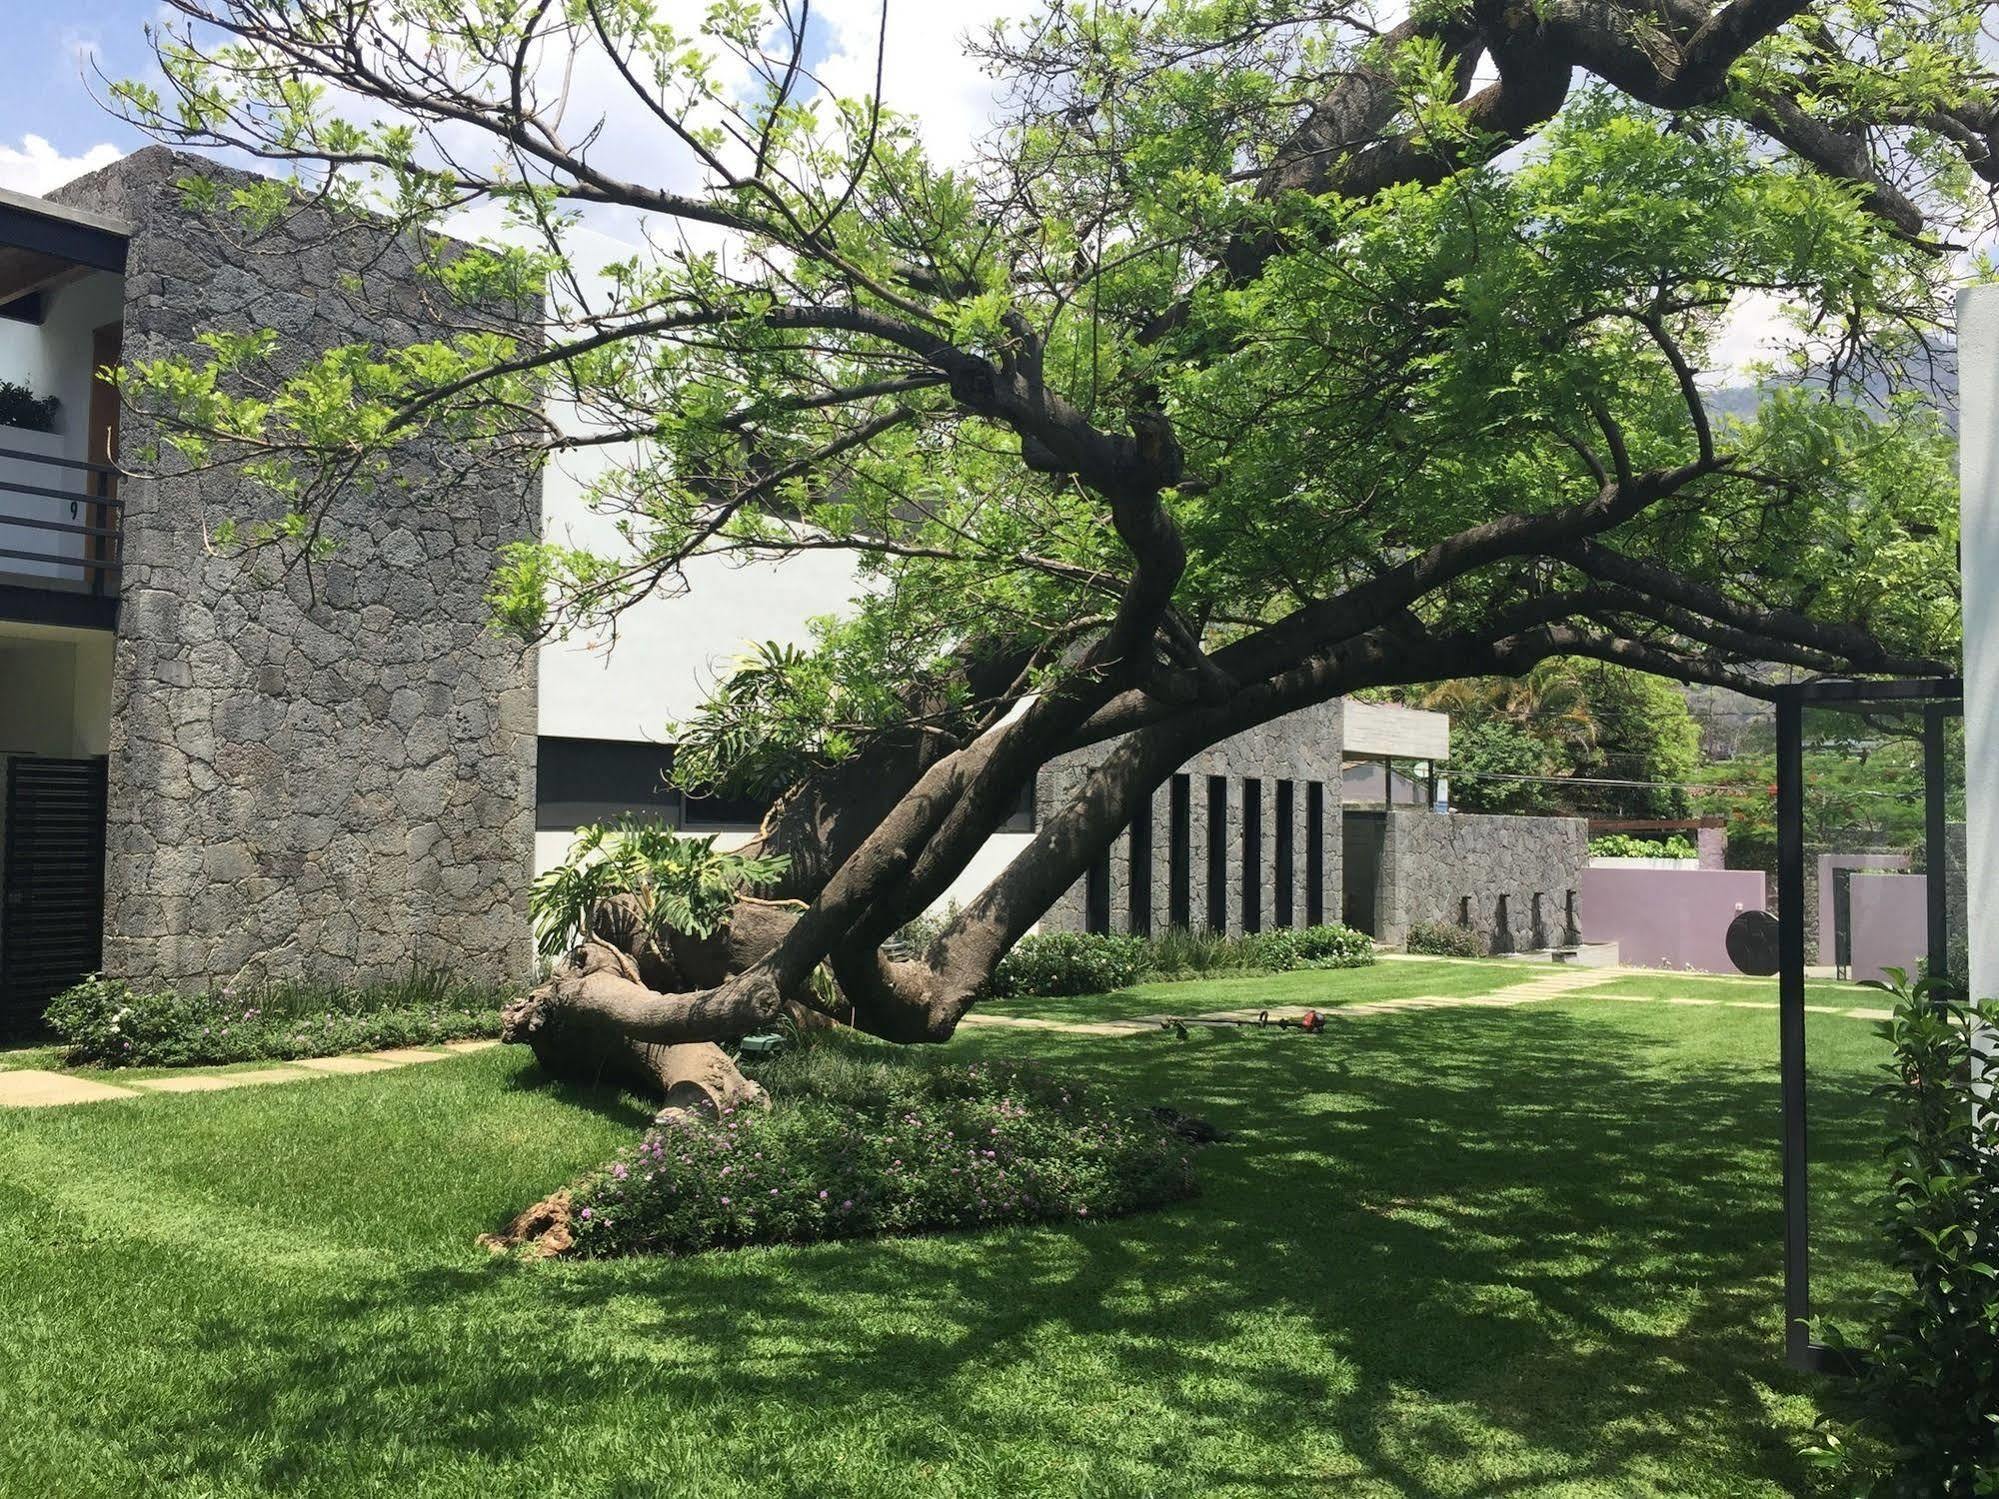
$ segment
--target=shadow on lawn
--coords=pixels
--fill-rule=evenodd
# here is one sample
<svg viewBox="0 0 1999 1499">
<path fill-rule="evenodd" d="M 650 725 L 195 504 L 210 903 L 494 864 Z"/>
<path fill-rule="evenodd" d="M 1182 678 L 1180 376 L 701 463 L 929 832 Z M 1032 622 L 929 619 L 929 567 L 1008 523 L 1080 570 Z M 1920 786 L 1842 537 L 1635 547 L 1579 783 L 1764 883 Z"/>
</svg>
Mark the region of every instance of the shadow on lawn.
<svg viewBox="0 0 1999 1499">
<path fill-rule="evenodd" d="M 949 1462 L 941 1431 L 969 1433 L 989 1452 L 1013 1442 L 1118 1443 L 1124 1433 L 1090 1431 L 1119 1393 L 1187 1418 L 1159 1441 L 1134 1428 L 1124 1460 L 1153 1465 L 1158 1486 L 1341 1490 L 1328 1433 L 1362 1473 L 1404 1495 L 1502 1496 L 1553 1483 L 1616 1479 L 1648 1459 L 1702 1491 L 1757 1479 L 1801 1489 L 1792 1433 L 1772 1428 L 1767 1395 L 1809 1387 L 1781 1368 L 1776 1086 L 1771 1070 L 1719 1064 L 1671 1076 L 1668 1039 L 1543 1010 L 1428 1015 L 1419 1023 L 1350 1029 L 1319 1041 L 1234 1035 L 1105 1043 L 1035 1037 L 1033 1049 L 1132 1095 L 1206 1113 L 1239 1138 L 1203 1155 L 1204 1199 L 1112 1225 L 858 1244 L 675 1261 L 437 1267 L 354 1288 L 261 1379 L 234 1387 L 228 1420 L 275 1430 L 259 1480 L 279 1489 L 304 1479 L 331 1447 L 373 1444 L 380 1409 L 351 1393 L 357 1379 L 435 1410 L 432 1422 L 400 1421 L 402 1439 L 505 1457 L 526 1455 L 562 1415 L 643 1389 L 687 1431 L 710 1422 L 736 1444 L 759 1440 L 723 1411 L 782 1406 L 789 1440 L 824 1439 L 847 1421 L 894 1422 L 899 1459 Z M 426 1344 L 382 1336 L 415 1314 L 452 1328 L 538 1328 L 532 1345 L 453 1365 L 441 1384 Z M 1095 1373 L 1068 1373 L 1055 1405 L 978 1397 L 994 1379 L 1035 1368 L 1059 1333 L 1084 1336 Z M 1870 1161 L 1872 1121 L 1858 1084 L 1821 1097 L 1816 1147 L 1827 1160 Z M 1215 1466 L 1193 1444 L 1222 1431 L 1248 1432 L 1268 1460 Z M 1857 1251 L 1860 1215 L 1819 1242 L 1822 1255 Z M 1518 1462 L 1519 1478 L 1477 1478 L 1482 1456 Z M 616 1346 L 565 1333 L 612 1320 Z M 216 1327 L 217 1357 L 248 1331 Z M 346 1394 L 323 1379 L 341 1361 Z"/>
<path fill-rule="evenodd" d="M 611 1084 L 578 1082 L 549 1076 L 537 1063 L 531 1062 L 507 1076 L 503 1085 L 507 1091 L 529 1093 L 555 1098 L 566 1104 L 597 1115 L 613 1123 L 630 1127 L 635 1136 L 651 1123 L 657 1111 L 657 1105 L 648 1103 L 630 1091 Z"/>
</svg>

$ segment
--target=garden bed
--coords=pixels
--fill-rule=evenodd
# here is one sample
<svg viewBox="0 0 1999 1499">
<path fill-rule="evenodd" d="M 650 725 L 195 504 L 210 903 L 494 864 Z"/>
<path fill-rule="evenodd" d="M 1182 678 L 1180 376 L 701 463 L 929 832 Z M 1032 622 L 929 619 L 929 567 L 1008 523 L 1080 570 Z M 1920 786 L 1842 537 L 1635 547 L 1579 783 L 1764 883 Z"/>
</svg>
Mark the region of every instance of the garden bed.
<svg viewBox="0 0 1999 1499">
<path fill-rule="evenodd" d="M 1169 1111 L 1140 1110 L 1099 1088 L 1016 1061 L 949 1062 L 845 1038 L 823 1037 L 791 1053 L 745 1066 L 769 1092 L 770 1108 L 739 1109 L 718 1119 L 689 1114 L 653 1127 L 636 1146 L 570 1190 L 561 1249 L 586 1256 L 692 1252 L 741 1246 L 913 1234 L 1015 1223 L 1114 1218 L 1194 1195 L 1192 1146 Z"/>
<path fill-rule="evenodd" d="M 140 990 L 117 980 L 94 976 L 57 997 L 47 1011 L 46 1024 L 61 1043 L 61 1057 L 69 1066 L 172 1067 L 289 1060 L 498 1036 L 500 1008 L 512 990 L 456 983 L 441 974 L 416 972 L 405 980 L 364 986 L 279 983 L 193 994 Z"/>
</svg>

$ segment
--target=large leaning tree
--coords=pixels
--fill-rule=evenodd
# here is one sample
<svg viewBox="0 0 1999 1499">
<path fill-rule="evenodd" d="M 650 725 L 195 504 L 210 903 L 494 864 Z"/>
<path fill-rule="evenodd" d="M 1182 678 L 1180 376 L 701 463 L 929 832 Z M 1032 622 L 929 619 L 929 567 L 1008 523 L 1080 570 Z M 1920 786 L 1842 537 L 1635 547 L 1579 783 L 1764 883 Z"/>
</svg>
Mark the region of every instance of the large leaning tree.
<svg viewBox="0 0 1999 1499">
<path fill-rule="evenodd" d="M 680 776 L 720 789 L 776 788 L 763 846 L 790 859 L 782 884 L 706 939 L 645 933 L 613 911 L 511 1020 L 549 1065 L 716 1083 L 713 1048 L 802 1004 L 899 1043 L 947 1039 L 1004 953 L 1193 752 L 1256 724 L 1348 692 L 1588 658 L 1760 694 L 1778 674 L 1933 672 L 1956 650 L 1955 505 L 1948 435 L 1919 399 L 1895 398 L 1905 361 L 1931 357 L 1999 175 L 1999 102 L 1972 0 L 1430 0 L 1408 9 L 1324 0 L 1078 0 L 969 41 L 994 75 L 1003 118 L 963 164 L 932 160 L 911 121 L 822 86 L 808 0 L 167 0 L 162 86 L 118 85 L 119 107 L 157 137 L 280 163 L 275 187 L 192 191 L 257 230 L 299 202 L 391 217 L 434 250 L 429 292 L 452 335 L 416 348 L 347 348 L 300 368 L 250 336 L 127 375 L 190 461 L 246 463 L 273 506 L 242 538 L 284 546 L 315 536 L 329 494 L 380 471 L 397 442 L 437 429 L 539 460 L 586 448 L 613 455 L 591 498 L 622 523 L 614 555 L 523 544 L 494 585 L 499 618 L 531 638 L 611 620 L 706 557 L 851 553 L 867 584 L 809 650 L 767 650 L 678 731 Z M 1050 756 L 1094 744 L 1103 758 L 1010 865 L 912 961 L 883 956 L 884 941 L 943 894 Z M 1749 307 L 1781 329 L 1793 368 L 1745 419 L 1710 411 L 1720 341 Z M 595 224 L 633 245 L 607 266 L 580 247 Z"/>
</svg>

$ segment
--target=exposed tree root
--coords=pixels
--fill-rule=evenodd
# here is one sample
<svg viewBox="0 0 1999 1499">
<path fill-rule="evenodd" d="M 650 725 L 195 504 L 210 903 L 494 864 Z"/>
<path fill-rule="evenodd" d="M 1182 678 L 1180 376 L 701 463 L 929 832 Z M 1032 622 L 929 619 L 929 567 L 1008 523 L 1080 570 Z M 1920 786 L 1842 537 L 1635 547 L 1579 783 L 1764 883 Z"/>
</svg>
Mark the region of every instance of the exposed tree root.
<svg viewBox="0 0 1999 1499">
<path fill-rule="evenodd" d="M 496 1254 L 524 1249 L 532 1258 L 551 1258 L 563 1254 L 574 1245 L 570 1191 L 565 1188 L 538 1202 L 517 1215 L 502 1232 L 480 1235 L 476 1242 Z"/>
<path fill-rule="evenodd" d="M 548 980 L 502 1010 L 502 1040 L 529 1046 L 548 1074 L 572 1081 L 630 1086 L 661 1100 L 663 1111 L 697 1111 L 711 1113 L 763 1102 L 763 1090 L 740 1073 L 730 1056 L 710 1041 L 660 1043 L 645 1038 L 649 1029 L 669 1028 L 679 1011 L 699 1002 L 694 996 L 662 995 L 641 984 L 634 959 L 594 937 L 575 948 L 559 962 Z M 763 1004 L 754 993 L 736 1004 L 745 1032 L 775 1017 L 776 1001 Z"/>
</svg>

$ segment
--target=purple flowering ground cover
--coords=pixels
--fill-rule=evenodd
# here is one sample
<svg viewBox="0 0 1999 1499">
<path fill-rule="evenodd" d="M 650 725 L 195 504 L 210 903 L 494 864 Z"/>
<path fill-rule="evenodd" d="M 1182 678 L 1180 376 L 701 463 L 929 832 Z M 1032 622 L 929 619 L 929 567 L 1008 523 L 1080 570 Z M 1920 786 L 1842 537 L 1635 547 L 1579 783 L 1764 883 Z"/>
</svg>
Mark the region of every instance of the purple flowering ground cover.
<svg viewBox="0 0 1999 1499">
<path fill-rule="evenodd" d="M 1194 1195 L 1193 1147 L 1154 1116 L 1102 1091 L 1017 1060 L 957 1063 L 871 1058 L 855 1045 L 825 1039 L 756 1068 L 773 1107 L 656 1126 L 571 1193 L 576 1253 L 587 1256 L 663 1253 L 976 1228 L 998 1224 L 1116 1217 Z"/>
</svg>

